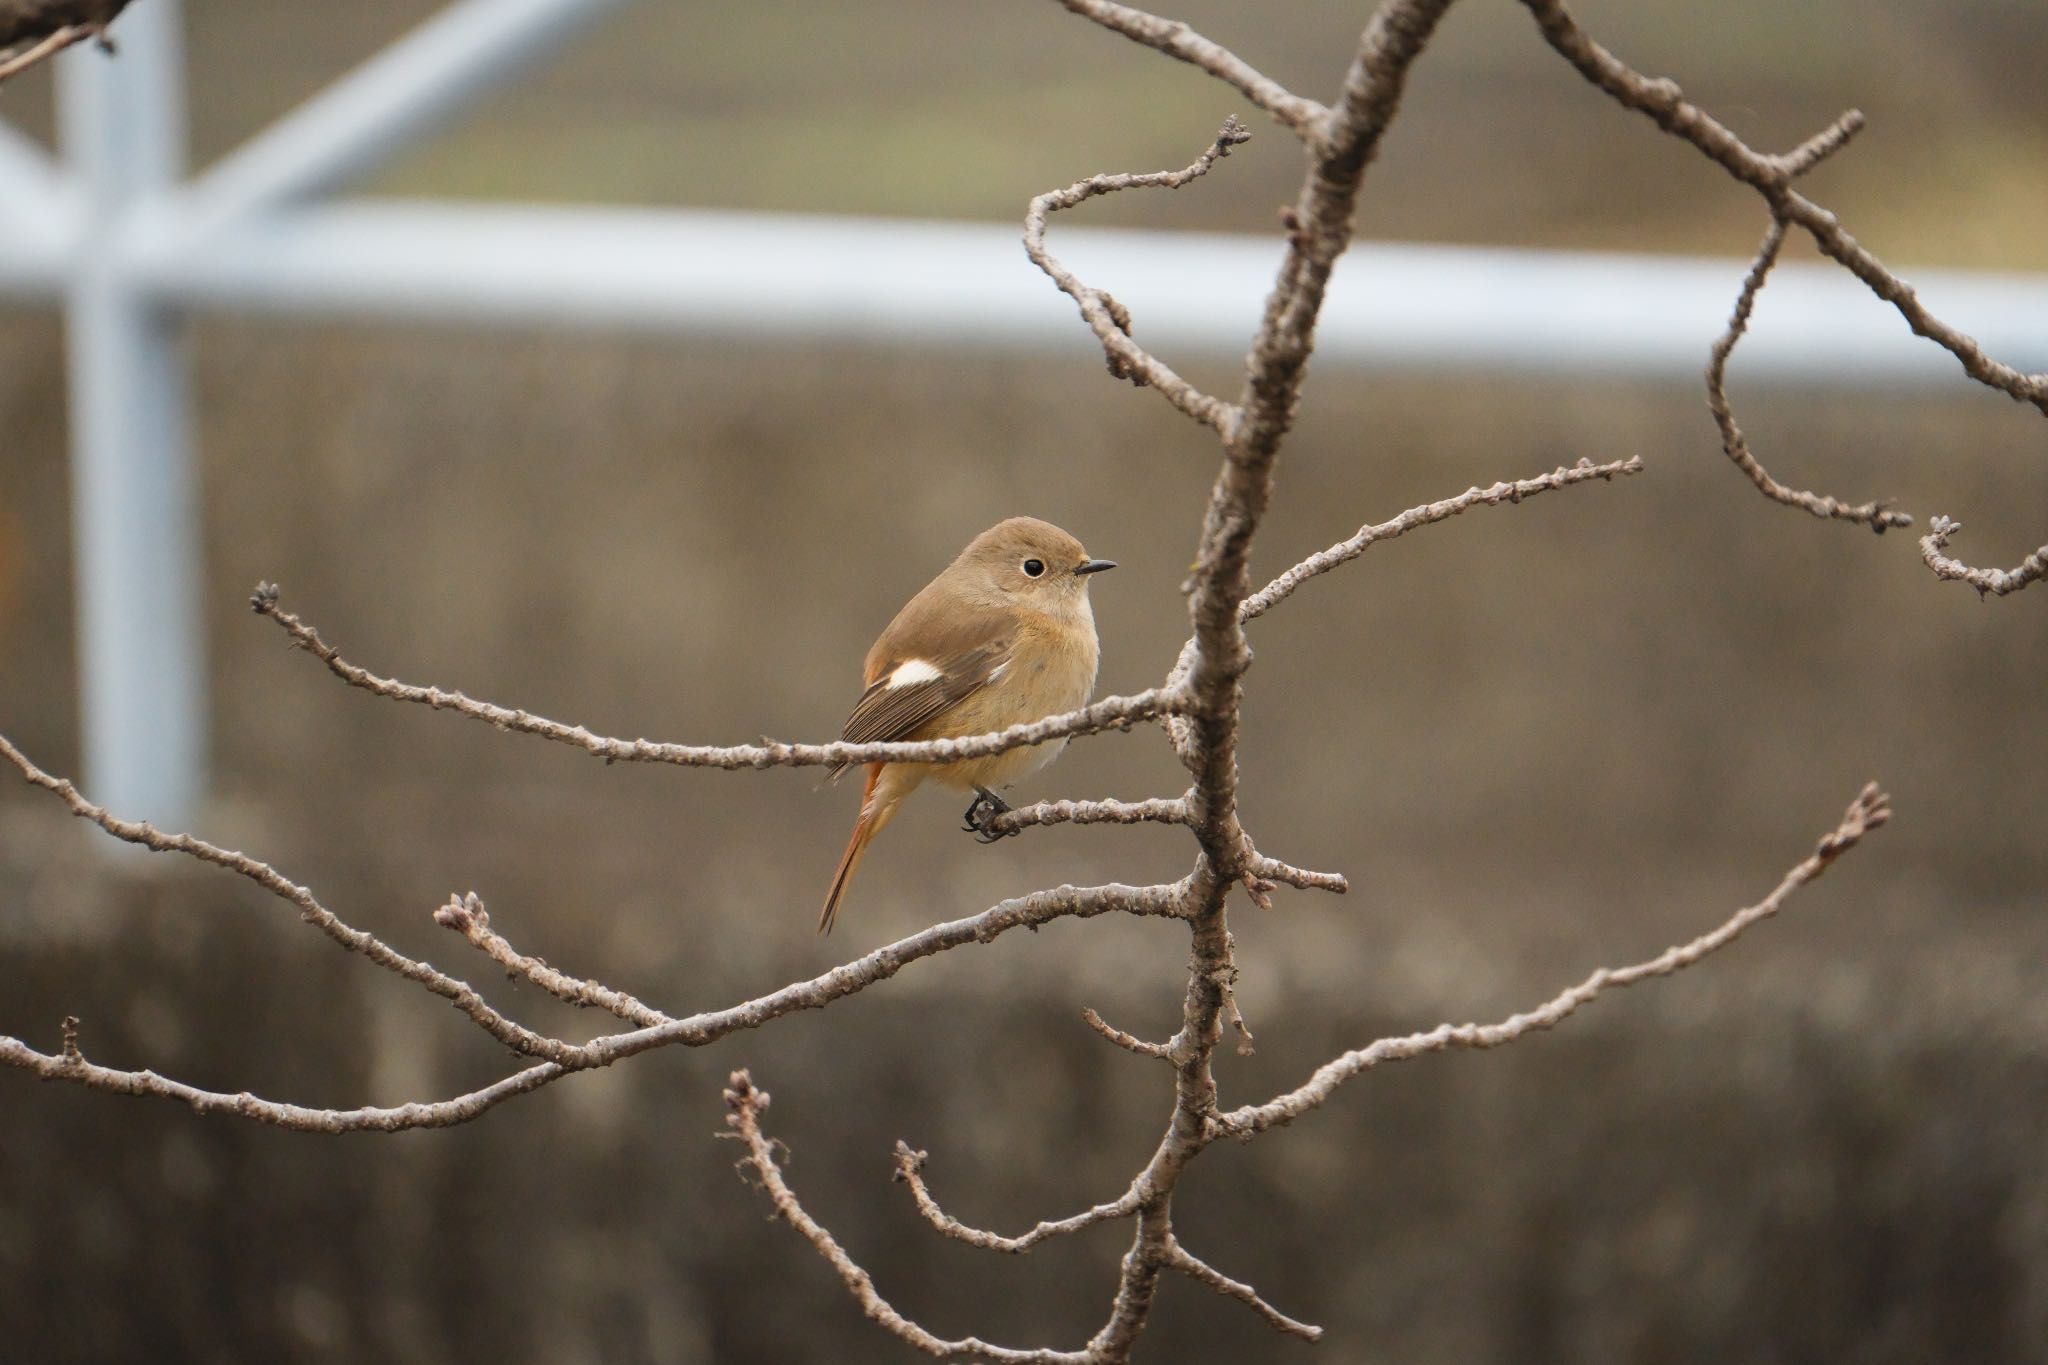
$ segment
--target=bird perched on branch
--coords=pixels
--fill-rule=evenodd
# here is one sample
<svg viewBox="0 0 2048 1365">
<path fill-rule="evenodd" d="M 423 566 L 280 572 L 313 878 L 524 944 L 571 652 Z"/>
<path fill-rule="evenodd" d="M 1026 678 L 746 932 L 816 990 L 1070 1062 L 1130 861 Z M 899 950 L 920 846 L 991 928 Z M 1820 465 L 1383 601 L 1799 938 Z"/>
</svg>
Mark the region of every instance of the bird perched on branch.
<svg viewBox="0 0 2048 1365">
<path fill-rule="evenodd" d="M 902 609 L 869 650 L 864 667 L 865 691 L 842 730 L 842 740 L 855 743 L 952 738 L 988 733 L 1073 710 L 1087 703 L 1096 681 L 1099 649 L 1089 594 L 1090 575 L 1115 567 L 1113 561 L 1091 558 L 1076 538 L 1045 521 L 1017 516 L 980 534 Z M 1052 761 L 1066 744 L 1062 739 L 950 763 L 869 763 L 860 812 L 823 907 L 818 932 L 830 932 L 845 891 L 868 846 L 912 791 L 927 780 L 976 793 L 964 816 L 967 828 L 992 841 L 994 818 L 1011 809 L 995 792 Z"/>
</svg>

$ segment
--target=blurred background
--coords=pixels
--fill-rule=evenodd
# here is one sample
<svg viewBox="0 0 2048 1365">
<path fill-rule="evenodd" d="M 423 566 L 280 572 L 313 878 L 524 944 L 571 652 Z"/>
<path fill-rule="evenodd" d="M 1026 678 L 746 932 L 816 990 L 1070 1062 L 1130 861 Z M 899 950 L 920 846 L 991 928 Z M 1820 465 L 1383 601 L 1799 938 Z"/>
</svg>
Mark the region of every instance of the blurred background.
<svg viewBox="0 0 2048 1365">
<path fill-rule="evenodd" d="M 2027 1361 L 2048 1358 L 2048 847 L 2038 809 L 2048 588 L 1994 603 L 1926 574 L 1910 538 L 1823 524 L 1763 501 L 1723 459 L 1697 383 L 1316 370 L 1256 562 L 1267 573 L 1411 504 L 1578 459 L 1644 455 L 1645 475 L 1477 513 L 1376 550 L 1257 625 L 1244 755 L 1246 821 L 1268 853 L 1352 877 L 1348 898 L 1292 893 L 1234 916 L 1257 1055 L 1221 1061 L 1226 1103 L 1265 1099 L 1338 1050 L 1447 1019 L 1492 1019 L 1705 929 L 1766 892 L 1872 776 L 1895 794 L 1896 820 L 1736 948 L 1678 979 L 1603 1000 L 1551 1037 L 1374 1072 L 1295 1128 L 1205 1156 L 1178 1205 L 1189 1246 L 1331 1334 L 1311 1348 L 1183 1281 L 1166 1287 L 1140 1358 L 1446 1362 Z M 429 918 L 450 891 L 476 889 L 519 947 L 680 1012 L 751 996 L 927 924 L 1054 881 L 1172 879 L 1190 859 L 1174 831 L 1052 828 L 984 849 L 959 832 L 950 800 L 918 800 L 869 859 L 832 940 L 810 932 L 857 797 L 804 771 L 726 774 L 621 766 L 347 690 L 242 606 L 260 577 L 364 665 L 619 733 L 708 742 L 835 735 L 879 627 L 974 531 L 1018 511 L 1053 519 L 1123 566 L 1096 586 L 1106 692 L 1157 682 L 1185 633 L 1182 577 L 1217 454 L 1204 432 L 1105 374 L 1088 337 L 1056 351 L 675 339 L 207 319 L 194 329 L 215 775 L 195 832 L 270 859 L 354 923 L 478 981 L 499 1006 L 578 1037 L 595 1024 L 496 976 Z M 1171 925 L 1089 921 L 945 956 L 823 1013 L 564 1082 L 452 1132 L 319 1139 L 0 1075 L 0 1358 L 43 1361 L 901 1359 L 714 1142 L 725 1073 L 746 1065 L 770 1092 L 796 1190 L 904 1310 L 943 1334 L 1072 1347 L 1099 1323 L 1126 1237 L 1121 1225 L 1006 1259 L 936 1237 L 887 1175 L 896 1138 L 930 1150 L 933 1189 L 959 1218 L 1009 1231 L 1113 1196 L 1150 1151 L 1171 1101 L 1165 1078 L 1084 1028 L 1081 1007 L 1154 1037 L 1178 1017 L 1185 949 Z M 1029 195 L 1095 170 L 1179 166 L 1240 99 L 1197 74 L 1042 4 L 634 6 L 379 179 L 375 192 L 1017 220 Z M 399 1103 L 481 1084 L 508 1066 L 500 1050 L 426 994 L 343 954 L 237 878 L 162 858 L 116 857 L 44 795 L 0 783 L 0 1030 L 51 1050 L 69 1013 L 94 1059 L 309 1104 Z M 2048 22 L 2022 0 L 1688 4 L 1578 5 L 1599 38 L 1775 149 L 1857 104 L 1873 125 L 1812 190 L 1893 264 L 2048 270 Z M 1368 187 L 1361 232 L 1384 239 L 1747 255 L 1762 224 L 1753 195 L 1584 88 L 1511 6 L 1455 9 Z M 1769 386 L 1736 359 L 1733 395 L 1761 459 L 1787 482 L 1962 519 L 1972 562 L 2010 564 L 2048 536 L 2041 419 L 1979 387 Z M 0 332 L 0 729 L 51 770 L 76 771 L 78 744 L 62 331 L 53 315 L 16 307 Z M 205 164 L 433 11 L 396 0 L 319 7 L 212 0 L 187 7 L 194 161 Z M 1365 7 L 1198 3 L 1176 12 L 1304 94 L 1331 91 Z M 1262 136 L 1196 190 L 1091 204 L 1089 222 L 1267 233 L 1301 169 L 1286 138 Z M 1172 794 L 1184 778 L 1155 730 L 1081 743 L 1018 796 Z M 46 133 L 48 75 L 9 84 L 6 115 Z M 1229 392 L 1237 365 L 1195 361 L 1193 378 Z"/>
</svg>

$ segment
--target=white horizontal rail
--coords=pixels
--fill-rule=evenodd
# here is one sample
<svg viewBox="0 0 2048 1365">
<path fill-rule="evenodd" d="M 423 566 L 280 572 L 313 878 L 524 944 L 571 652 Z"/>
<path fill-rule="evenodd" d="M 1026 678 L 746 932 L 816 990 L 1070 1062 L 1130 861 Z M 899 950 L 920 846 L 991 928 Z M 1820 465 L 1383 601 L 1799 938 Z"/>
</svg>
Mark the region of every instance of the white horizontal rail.
<svg viewBox="0 0 2048 1365">
<path fill-rule="evenodd" d="M 166 251 L 139 266 L 143 283 L 169 301 L 205 309 L 491 325 L 546 324 L 687 334 L 703 332 L 1008 345 L 1093 345 L 1069 304 L 1025 258 L 1016 228 L 999 225 L 689 211 L 484 206 L 362 201 L 247 222 L 189 252 Z M 1684 257 L 1365 243 L 1341 263 L 1318 333 L 1318 358 L 1357 365 L 1695 377 L 1731 308 L 1747 263 Z M 1241 355 L 1279 262 L 1278 238 L 1055 227 L 1052 247 L 1090 283 L 1110 290 L 1133 311 L 1138 339 L 1166 355 Z M 1788 263 L 1775 273 L 1737 363 L 1746 379 L 1820 383 L 1932 383 L 1957 379 L 1958 366 L 1843 270 L 1825 263 Z M 1915 279 L 1927 303 L 2010 365 L 2048 371 L 2048 276 L 1929 270 Z"/>
</svg>

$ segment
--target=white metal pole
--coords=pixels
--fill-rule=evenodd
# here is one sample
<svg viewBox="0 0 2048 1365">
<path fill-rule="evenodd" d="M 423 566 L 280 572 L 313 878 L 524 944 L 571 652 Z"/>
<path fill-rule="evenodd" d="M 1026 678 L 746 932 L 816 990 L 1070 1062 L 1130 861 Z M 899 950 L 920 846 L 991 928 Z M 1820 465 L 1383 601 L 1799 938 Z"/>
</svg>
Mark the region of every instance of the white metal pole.
<svg viewBox="0 0 2048 1365">
<path fill-rule="evenodd" d="M 198 176 L 188 192 L 192 228 L 203 232 L 265 210 L 324 194 L 360 179 L 450 119 L 475 100 L 552 51 L 625 0 L 458 0 Z"/>
<path fill-rule="evenodd" d="M 205 757 L 204 616 L 199 600 L 198 520 L 187 383 L 175 317 L 138 287 L 130 263 L 161 214 L 152 214 L 181 173 L 185 147 L 178 0 L 149 0 L 123 15 L 117 59 L 82 45 L 59 58 L 59 116 L 63 147 L 75 175 L 79 220 L 66 295 L 83 763 L 90 792 L 114 810 L 160 822 L 185 822 L 202 790 Z"/>
<path fill-rule="evenodd" d="M 65 225 L 63 188 L 56 169 L 43 149 L 6 122 L 0 120 L 0 253 L 40 265 L 35 277 L 39 282 L 54 278 L 54 251 Z"/>
</svg>

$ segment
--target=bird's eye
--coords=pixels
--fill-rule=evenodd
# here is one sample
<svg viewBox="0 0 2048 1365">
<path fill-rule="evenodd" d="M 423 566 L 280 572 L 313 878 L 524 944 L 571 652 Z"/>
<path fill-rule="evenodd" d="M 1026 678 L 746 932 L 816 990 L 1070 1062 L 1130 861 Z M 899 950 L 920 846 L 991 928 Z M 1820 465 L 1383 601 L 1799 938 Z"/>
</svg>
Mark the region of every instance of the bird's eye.
<svg viewBox="0 0 2048 1365">
<path fill-rule="evenodd" d="M 1045 569 L 1044 562 L 1036 558 L 1031 558 L 1024 561 L 1021 567 L 1025 575 L 1032 578 L 1036 578 L 1044 575 Z"/>
</svg>

